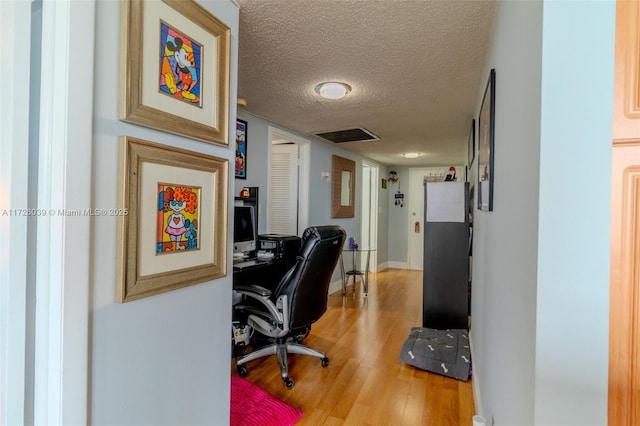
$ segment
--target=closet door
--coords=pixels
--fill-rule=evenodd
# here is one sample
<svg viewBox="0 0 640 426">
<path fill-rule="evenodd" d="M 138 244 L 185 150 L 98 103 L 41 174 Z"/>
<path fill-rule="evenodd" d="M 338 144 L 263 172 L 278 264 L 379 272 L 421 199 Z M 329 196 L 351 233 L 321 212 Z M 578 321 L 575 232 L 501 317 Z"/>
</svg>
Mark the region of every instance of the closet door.
<svg viewBox="0 0 640 426">
<path fill-rule="evenodd" d="M 640 261 L 640 170 L 640 42 L 640 1 L 617 1 L 614 117 L 613 138 L 611 243 L 610 318 L 609 401 L 609 425 L 640 425 Z"/>
<path fill-rule="evenodd" d="M 269 211 L 267 231 L 269 233 L 292 235 L 298 235 L 298 147 L 294 144 L 276 144 L 272 145 L 269 194 Z"/>
</svg>

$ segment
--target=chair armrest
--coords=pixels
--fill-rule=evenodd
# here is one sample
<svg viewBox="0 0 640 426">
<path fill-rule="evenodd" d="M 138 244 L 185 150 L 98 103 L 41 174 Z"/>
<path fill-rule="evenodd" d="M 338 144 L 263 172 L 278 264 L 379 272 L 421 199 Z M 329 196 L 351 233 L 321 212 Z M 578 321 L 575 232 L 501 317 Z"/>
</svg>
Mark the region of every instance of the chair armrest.
<svg viewBox="0 0 640 426">
<path fill-rule="evenodd" d="M 234 288 L 234 291 L 244 296 L 246 296 L 259 302 L 266 308 L 273 319 L 288 329 L 289 320 L 289 316 L 287 304 L 287 295 L 281 295 L 275 303 L 270 299 L 271 291 L 257 285 L 250 285 L 248 286 L 238 286 Z M 256 291 L 258 288 L 260 292 Z"/>
<path fill-rule="evenodd" d="M 255 293 L 263 297 L 269 297 L 271 296 L 271 292 L 270 290 L 258 285 L 253 284 L 251 285 L 242 285 L 234 286 L 234 290 L 238 291 L 244 294 L 243 292 L 250 292 Z"/>
</svg>

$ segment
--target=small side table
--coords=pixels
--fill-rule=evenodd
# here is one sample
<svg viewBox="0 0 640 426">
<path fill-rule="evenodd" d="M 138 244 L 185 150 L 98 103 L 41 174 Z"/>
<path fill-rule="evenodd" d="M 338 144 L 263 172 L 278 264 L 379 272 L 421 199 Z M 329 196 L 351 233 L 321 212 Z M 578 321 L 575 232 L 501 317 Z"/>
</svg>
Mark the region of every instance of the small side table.
<svg viewBox="0 0 640 426">
<path fill-rule="evenodd" d="M 353 288 L 355 293 L 356 281 L 356 277 L 360 276 L 363 283 L 363 287 L 364 297 L 368 296 L 368 279 L 370 260 L 370 253 L 376 249 L 359 249 L 343 249 L 341 259 L 340 257 L 340 262 L 342 277 L 342 285 L 343 295 L 346 295 L 349 277 L 353 276 Z M 344 259 L 345 253 L 347 253 L 351 251 L 352 257 L 352 269 L 348 270 L 345 270 Z M 366 253 L 366 258 L 365 269 L 358 269 L 358 265 L 360 264 L 360 256 L 364 253 Z"/>
</svg>

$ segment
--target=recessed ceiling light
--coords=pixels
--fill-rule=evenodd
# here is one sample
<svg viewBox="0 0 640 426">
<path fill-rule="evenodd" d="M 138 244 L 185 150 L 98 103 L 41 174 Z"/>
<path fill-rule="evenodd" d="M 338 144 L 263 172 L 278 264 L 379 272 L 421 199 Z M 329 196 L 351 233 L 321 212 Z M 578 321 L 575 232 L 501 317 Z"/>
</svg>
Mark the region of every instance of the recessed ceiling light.
<svg viewBox="0 0 640 426">
<path fill-rule="evenodd" d="M 401 155 L 405 158 L 416 158 L 420 156 L 421 154 L 422 153 L 411 152 L 409 153 L 404 153 Z"/>
<path fill-rule="evenodd" d="M 321 96 L 327 99 L 338 99 L 343 97 L 350 93 L 352 89 L 351 86 L 345 83 L 335 82 L 326 82 L 317 85 L 314 90 Z"/>
</svg>

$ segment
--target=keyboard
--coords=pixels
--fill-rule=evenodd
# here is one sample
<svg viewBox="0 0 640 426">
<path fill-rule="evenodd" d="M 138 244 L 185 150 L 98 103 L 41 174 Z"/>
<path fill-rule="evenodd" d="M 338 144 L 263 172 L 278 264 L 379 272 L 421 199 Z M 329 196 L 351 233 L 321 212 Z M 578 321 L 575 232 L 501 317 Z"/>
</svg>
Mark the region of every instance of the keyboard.
<svg viewBox="0 0 640 426">
<path fill-rule="evenodd" d="M 249 260 L 236 263 L 234 262 L 233 266 L 236 267 L 240 268 L 244 268 L 265 263 L 265 262 L 259 260 L 251 259 L 253 260 Z"/>
</svg>

